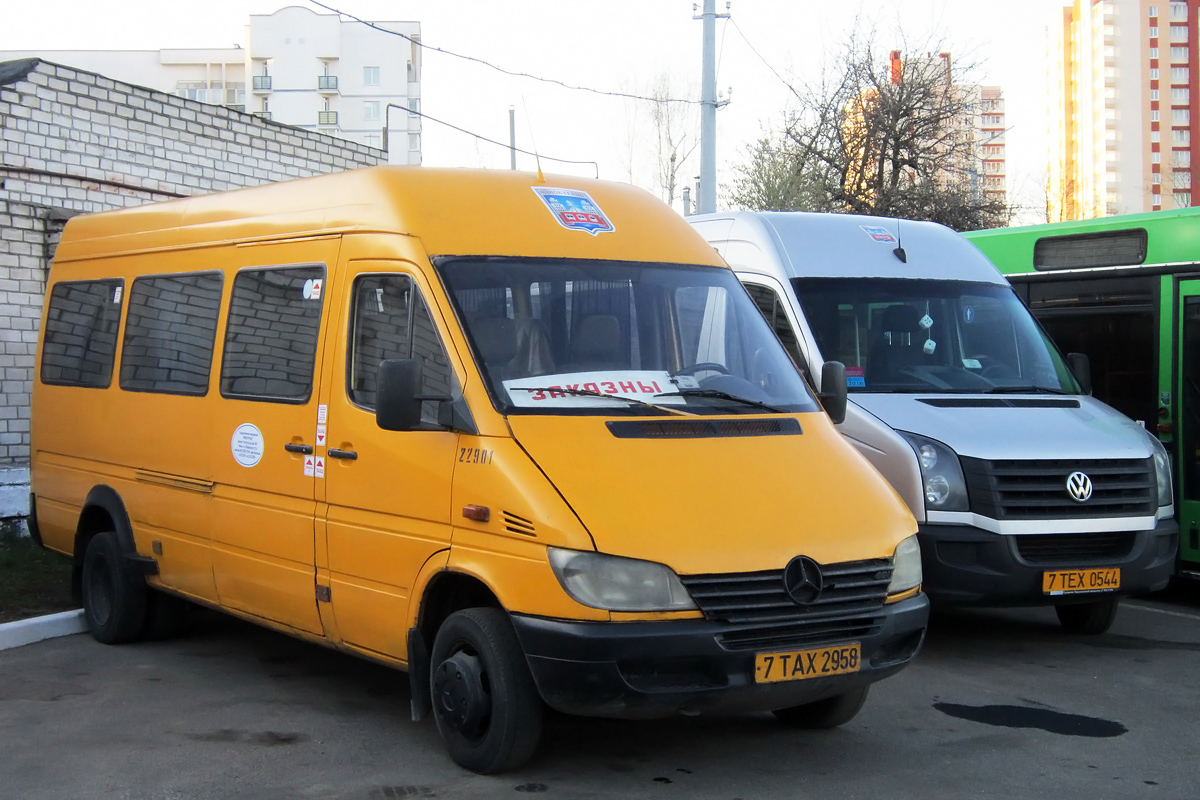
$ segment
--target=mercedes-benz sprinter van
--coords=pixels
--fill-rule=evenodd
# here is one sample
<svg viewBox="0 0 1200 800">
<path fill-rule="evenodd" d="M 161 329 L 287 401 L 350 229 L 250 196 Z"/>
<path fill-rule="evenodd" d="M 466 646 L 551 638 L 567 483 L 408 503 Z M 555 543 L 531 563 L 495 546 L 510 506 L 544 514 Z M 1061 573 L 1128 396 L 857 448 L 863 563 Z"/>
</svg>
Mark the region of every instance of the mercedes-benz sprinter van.
<svg viewBox="0 0 1200 800">
<path fill-rule="evenodd" d="M 1169 579 L 1178 543 L 1167 453 L 1153 434 L 1089 395 L 1085 358 L 1064 359 L 992 264 L 969 241 L 938 224 L 850 215 L 794 212 L 732 212 L 687 218 L 730 264 L 802 372 L 823 392 L 822 364 L 843 361 L 850 402 L 841 431 L 890 481 L 918 519 L 926 591 L 935 603 L 962 605 L 1053 605 L 1067 631 L 1098 633 L 1111 625 L 1121 595 L 1163 588 Z"/>
<path fill-rule="evenodd" d="M 647 717 L 727 711 L 770 711 L 794 726 L 831 726 L 852 718 L 872 683 L 903 668 L 921 646 L 927 616 L 914 518 L 884 479 L 839 434 L 728 267 L 678 215 L 643 191 L 622 184 L 512 172 L 379 167 L 73 218 L 67 225 L 49 276 L 33 403 L 34 529 L 46 547 L 72 557 L 88 625 L 100 642 L 126 642 L 169 626 L 185 600 L 408 671 L 414 716 L 431 713 L 453 760 L 480 773 L 515 767 L 534 753 L 545 707 L 597 717 Z"/>
</svg>

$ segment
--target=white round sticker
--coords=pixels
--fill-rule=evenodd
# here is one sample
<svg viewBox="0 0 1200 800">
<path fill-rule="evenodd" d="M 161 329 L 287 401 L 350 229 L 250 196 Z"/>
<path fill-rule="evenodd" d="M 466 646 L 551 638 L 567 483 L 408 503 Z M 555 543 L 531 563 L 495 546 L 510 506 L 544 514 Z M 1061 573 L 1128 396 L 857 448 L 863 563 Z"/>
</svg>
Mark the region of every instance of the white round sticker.
<svg viewBox="0 0 1200 800">
<path fill-rule="evenodd" d="M 257 465 L 263 456 L 265 449 L 264 440 L 260 431 L 255 425 L 248 423 L 242 423 L 234 432 L 231 442 L 231 449 L 234 459 L 244 467 L 252 467 Z"/>
<path fill-rule="evenodd" d="M 312 299 L 314 281 L 312 279 L 308 279 L 304 284 L 302 293 L 305 300 Z"/>
</svg>

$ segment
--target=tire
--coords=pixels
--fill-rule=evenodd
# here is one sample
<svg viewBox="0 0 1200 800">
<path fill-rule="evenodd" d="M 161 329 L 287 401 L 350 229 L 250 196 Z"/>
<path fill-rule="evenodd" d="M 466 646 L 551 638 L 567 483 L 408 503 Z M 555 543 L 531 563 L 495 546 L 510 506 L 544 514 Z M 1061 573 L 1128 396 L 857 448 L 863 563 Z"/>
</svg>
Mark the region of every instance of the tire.
<svg viewBox="0 0 1200 800">
<path fill-rule="evenodd" d="M 1119 597 L 1111 596 L 1103 599 L 1083 603 L 1056 605 L 1055 611 L 1064 630 L 1069 634 L 1090 635 L 1100 634 L 1108 631 L 1116 617 L 1119 605 Z"/>
<path fill-rule="evenodd" d="M 806 729 L 827 729 L 840 726 L 850 721 L 861 709 L 869 693 L 869 684 L 845 693 L 810 703 L 776 710 L 773 712 L 777 719 L 792 727 Z"/>
<path fill-rule="evenodd" d="M 491 774 L 519 767 L 533 755 L 541 735 L 543 707 L 515 632 L 505 612 L 491 608 L 474 608 L 452 613 L 437 632 L 431 655 L 430 684 L 434 715 L 439 734 L 451 758 L 462 767 L 481 774 Z"/>
<path fill-rule="evenodd" d="M 126 561 L 115 532 L 107 531 L 96 534 L 89 542 L 84 557 L 82 575 L 82 602 L 86 621 L 90 632 L 97 641 L 107 644 L 114 644 L 132 641 L 140 637 L 145 625 L 148 590 L 143 579 L 132 571 Z"/>
<path fill-rule="evenodd" d="M 148 590 L 147 595 L 145 622 L 143 634 L 145 638 L 153 640 L 163 640 L 177 637 L 185 633 L 193 608 L 192 604 L 178 597 L 155 590 Z"/>
</svg>

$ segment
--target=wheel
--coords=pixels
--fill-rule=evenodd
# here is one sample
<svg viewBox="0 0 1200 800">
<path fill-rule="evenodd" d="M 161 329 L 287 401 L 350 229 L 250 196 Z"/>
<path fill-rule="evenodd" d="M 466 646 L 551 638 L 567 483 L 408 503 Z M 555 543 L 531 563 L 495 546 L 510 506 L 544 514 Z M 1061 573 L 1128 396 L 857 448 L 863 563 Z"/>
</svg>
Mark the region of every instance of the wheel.
<svg viewBox="0 0 1200 800">
<path fill-rule="evenodd" d="M 146 612 L 144 630 L 144 636 L 149 639 L 158 640 L 173 638 L 182 634 L 186 629 L 193 607 L 190 603 L 183 599 L 160 591 L 150 590 L 147 594 Z"/>
<path fill-rule="evenodd" d="M 1064 631 L 1073 634 L 1098 634 L 1106 632 L 1112 625 L 1118 610 L 1119 599 L 1116 595 L 1102 599 L 1083 603 L 1056 605 L 1055 610 Z"/>
<path fill-rule="evenodd" d="M 730 374 L 730 370 L 726 367 L 720 364 L 713 362 L 700 362 L 677 370 L 673 375 L 693 375 L 698 372 L 707 371 L 714 371 L 723 374 Z"/>
<path fill-rule="evenodd" d="M 491 608 L 474 608 L 452 613 L 437 632 L 431 656 L 430 686 L 437 729 L 451 758 L 462 767 L 484 775 L 519 767 L 533 755 L 541 735 L 543 707 L 515 632 L 505 612 Z"/>
<path fill-rule="evenodd" d="M 131 571 L 124 557 L 115 532 L 107 531 L 94 535 L 88 544 L 84 557 L 82 580 L 82 599 L 86 622 L 93 637 L 102 643 L 113 644 L 135 640 L 141 635 L 145 623 L 148 590 L 140 576 Z"/>
<path fill-rule="evenodd" d="M 837 727 L 851 720 L 863 706 L 869 693 L 869 684 L 845 693 L 810 703 L 776 710 L 772 713 L 782 722 L 792 727 L 808 729 L 824 729 Z"/>
</svg>

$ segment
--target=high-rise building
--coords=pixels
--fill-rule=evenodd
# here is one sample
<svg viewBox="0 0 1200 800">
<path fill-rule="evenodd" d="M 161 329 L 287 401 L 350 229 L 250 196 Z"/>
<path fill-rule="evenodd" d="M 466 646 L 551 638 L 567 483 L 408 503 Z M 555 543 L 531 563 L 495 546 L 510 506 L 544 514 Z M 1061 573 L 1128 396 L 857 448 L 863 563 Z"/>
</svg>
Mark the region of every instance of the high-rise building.
<svg viewBox="0 0 1200 800">
<path fill-rule="evenodd" d="M 90 50 L 54 51 L 0 51 L 0 61 L 35 57 L 203 102 L 231 107 L 259 117 L 389 150 L 390 163 L 421 164 L 421 152 L 420 85 L 421 61 L 420 22 L 373 22 L 369 24 L 341 20 L 337 14 L 321 14 L 294 5 L 267 15 L 250 15 L 243 47 L 141 51 Z"/>
<path fill-rule="evenodd" d="M 1200 0 L 1077 0 L 1062 10 L 1061 22 L 1050 26 L 1049 156 L 1047 190 L 1047 217 L 1049 222 L 1192 206 L 1191 171 L 1192 141 L 1200 131 L 1200 99 L 1191 90 L 1198 69 L 1197 22 L 1200 18 Z"/>
</svg>

